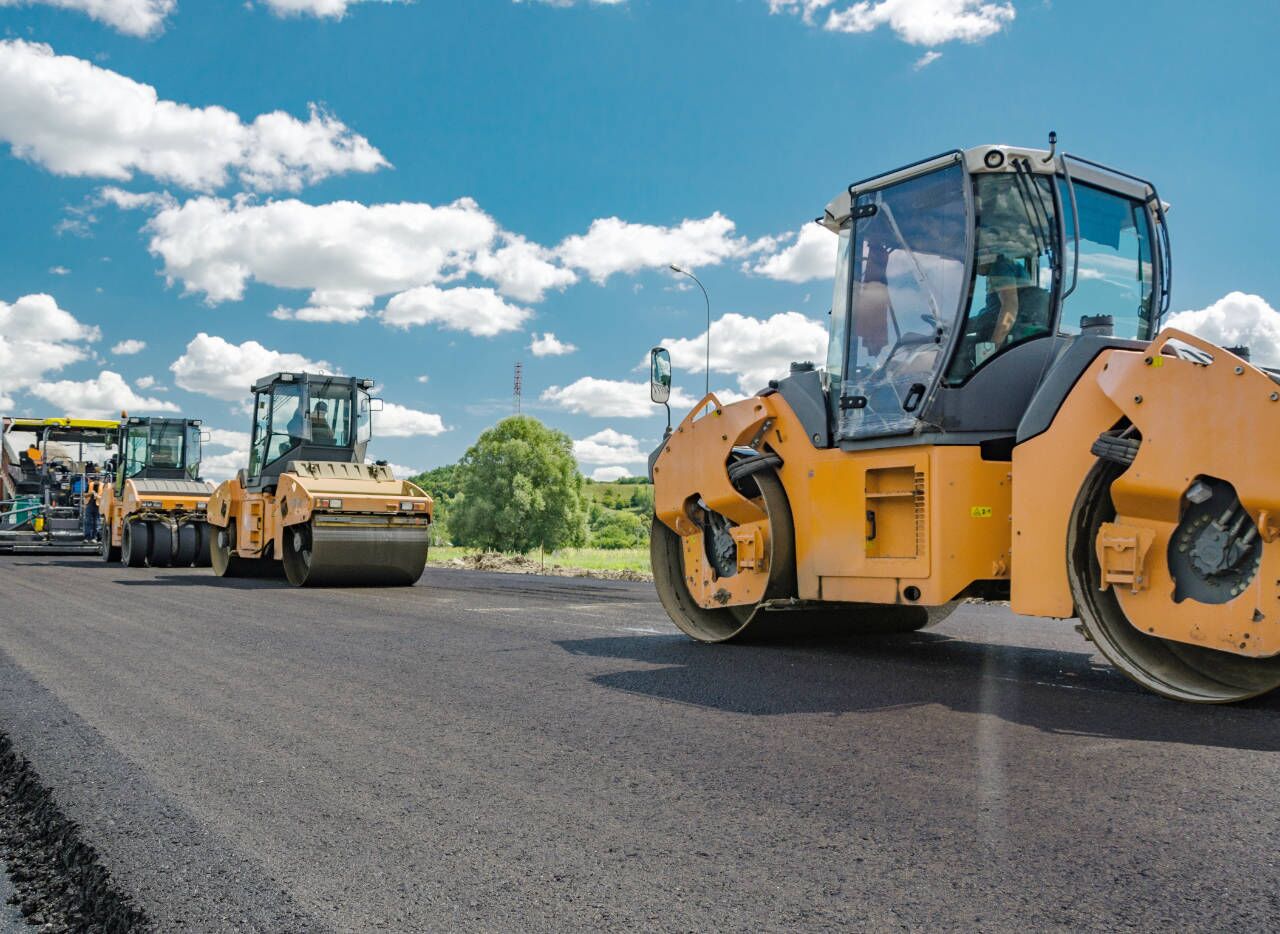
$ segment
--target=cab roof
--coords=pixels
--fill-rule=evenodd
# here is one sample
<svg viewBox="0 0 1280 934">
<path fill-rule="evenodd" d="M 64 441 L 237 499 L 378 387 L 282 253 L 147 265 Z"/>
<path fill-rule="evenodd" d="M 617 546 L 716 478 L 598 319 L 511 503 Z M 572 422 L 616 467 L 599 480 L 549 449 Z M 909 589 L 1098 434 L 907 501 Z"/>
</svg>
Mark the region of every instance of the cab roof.
<svg viewBox="0 0 1280 934">
<path fill-rule="evenodd" d="M 251 392 L 260 392 L 268 390 L 271 386 L 279 382 L 290 383 L 320 383 L 353 385 L 363 389 L 371 389 L 375 384 L 372 379 L 317 373 L 295 372 L 278 372 L 273 374 L 259 378 L 250 389 Z"/>
<path fill-rule="evenodd" d="M 1156 189 L 1151 183 L 1127 173 L 1062 152 L 997 144 L 988 144 L 963 150 L 955 149 L 855 182 L 833 199 L 816 222 L 836 232 L 850 219 L 852 204 L 857 195 L 958 163 L 963 163 L 970 174 L 1014 172 L 1017 165 L 1035 174 L 1061 174 L 1064 170 L 1069 171 L 1071 178 L 1142 201 L 1156 197 Z M 1163 209 L 1167 212 L 1170 206 L 1162 202 Z"/>
</svg>

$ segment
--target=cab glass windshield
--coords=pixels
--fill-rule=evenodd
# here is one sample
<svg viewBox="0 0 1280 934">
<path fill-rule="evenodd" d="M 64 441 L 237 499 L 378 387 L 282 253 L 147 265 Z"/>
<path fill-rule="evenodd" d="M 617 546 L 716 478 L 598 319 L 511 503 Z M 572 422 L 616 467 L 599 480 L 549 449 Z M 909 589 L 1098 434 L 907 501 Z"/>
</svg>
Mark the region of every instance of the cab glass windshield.
<svg viewBox="0 0 1280 934">
<path fill-rule="evenodd" d="M 848 257 L 840 266 L 850 266 L 845 300 L 833 307 L 833 332 L 847 331 L 836 414 L 842 440 L 908 432 L 915 426 L 917 413 L 935 379 L 964 288 L 968 228 L 963 169 L 958 164 L 856 197 Z M 843 320 L 842 308 L 848 307 L 847 322 Z"/>
</svg>

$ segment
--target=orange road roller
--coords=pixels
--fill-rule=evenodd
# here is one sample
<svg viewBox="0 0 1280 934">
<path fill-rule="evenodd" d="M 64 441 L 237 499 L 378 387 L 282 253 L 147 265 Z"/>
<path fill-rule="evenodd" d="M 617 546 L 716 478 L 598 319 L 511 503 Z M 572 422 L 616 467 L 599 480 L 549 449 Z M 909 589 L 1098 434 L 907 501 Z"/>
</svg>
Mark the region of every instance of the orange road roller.
<svg viewBox="0 0 1280 934">
<path fill-rule="evenodd" d="M 302 373 L 278 373 L 261 379 L 253 386 L 254 408 L 249 467 L 216 488 L 208 504 L 208 520 L 214 528 L 211 550 L 213 571 L 220 577 L 285 577 L 292 585 L 412 585 L 420 578 L 426 562 L 433 503 L 431 497 L 412 483 L 395 479 L 387 464 L 365 464 L 365 451 L 371 435 L 371 414 L 382 401 L 370 397 L 373 380 Z"/>
<path fill-rule="evenodd" d="M 98 507 L 101 519 L 101 557 L 108 562 L 123 561 L 128 567 L 210 566 L 210 531 L 206 521 L 206 507 L 213 486 L 200 478 L 202 440 L 200 420 L 121 416 L 111 479 L 100 490 Z"/>
<path fill-rule="evenodd" d="M 937 622 L 962 598 L 1008 599 L 1015 614 L 1080 619 L 1082 632 L 1119 670 L 1153 692 L 1187 702 L 1223 703 L 1260 695 L 1280 686 L 1280 487 L 1268 418 L 1280 423 L 1280 372 L 1251 364 L 1247 347 L 1225 348 L 1161 324 L 1169 306 L 1171 259 L 1165 206 L 1153 184 L 1134 175 L 1058 151 L 1052 137 L 1048 151 L 995 145 L 952 151 L 851 184 L 817 220 L 836 235 L 835 282 L 826 365 L 803 362 L 747 400 L 724 405 L 711 393 L 667 435 L 649 463 L 656 491 L 651 557 L 659 597 L 674 623 L 694 639 L 717 642 L 818 618 L 857 630 L 911 631 Z M 670 398 L 670 356 L 655 347 L 650 382 L 655 403 Z"/>
</svg>

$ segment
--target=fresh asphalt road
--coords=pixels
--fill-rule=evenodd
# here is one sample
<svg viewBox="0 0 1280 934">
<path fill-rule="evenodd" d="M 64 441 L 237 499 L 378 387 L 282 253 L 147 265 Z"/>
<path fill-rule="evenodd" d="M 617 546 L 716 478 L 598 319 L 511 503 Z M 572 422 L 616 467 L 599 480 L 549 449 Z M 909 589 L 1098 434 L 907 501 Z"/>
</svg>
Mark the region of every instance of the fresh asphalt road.
<svg viewBox="0 0 1280 934">
<path fill-rule="evenodd" d="M 1067 623 L 1016 618 L 1000 607 L 966 607 L 930 633 L 865 639 L 810 638 L 766 646 L 703 646 L 686 640 L 667 622 L 648 585 L 430 569 L 414 589 L 296 590 L 276 582 L 218 580 L 207 570 L 126 570 L 84 558 L 0 558 L 0 726 L 30 759 L 122 887 L 162 930 L 888 930 L 1273 930 L 1280 906 L 1280 696 L 1228 709 L 1183 706 L 1144 694 L 1102 663 Z"/>
</svg>

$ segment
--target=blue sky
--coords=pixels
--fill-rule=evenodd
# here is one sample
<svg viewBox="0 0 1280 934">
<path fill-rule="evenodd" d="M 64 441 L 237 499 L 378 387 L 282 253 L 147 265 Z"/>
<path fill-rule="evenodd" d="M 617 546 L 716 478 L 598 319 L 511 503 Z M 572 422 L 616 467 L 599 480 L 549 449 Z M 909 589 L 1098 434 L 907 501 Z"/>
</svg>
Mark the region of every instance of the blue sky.
<svg viewBox="0 0 1280 934">
<path fill-rule="evenodd" d="M 584 470 L 639 469 L 664 422 L 647 404 L 637 365 L 653 342 L 670 341 L 686 399 L 701 393 L 702 296 L 664 269 L 672 259 L 694 268 L 710 292 L 716 320 L 712 388 L 749 392 L 793 358 L 818 352 L 830 296 L 828 245 L 813 227 L 797 250 L 795 236 L 850 181 L 941 150 L 995 141 L 1039 146 L 1055 128 L 1067 150 L 1149 176 L 1173 206 L 1174 310 L 1199 310 L 1212 327 L 1243 320 L 1262 343 L 1280 341 L 1271 190 L 1279 106 L 1270 53 L 1280 38 L 1274 3 L 1164 4 L 1077 2 L 934 0 L 743 0 L 594 2 L 266 0 L 245 4 L 187 0 L 0 0 L 0 195 L 6 207 L 0 263 L 0 407 L 15 413 L 175 408 L 218 429 L 208 453 L 213 472 L 225 475 L 242 456 L 243 390 L 259 368 L 315 362 L 378 381 L 389 404 L 373 454 L 416 469 L 454 461 L 484 428 L 511 411 L 512 364 L 524 361 L 526 409 L 577 439 Z"/>
</svg>

